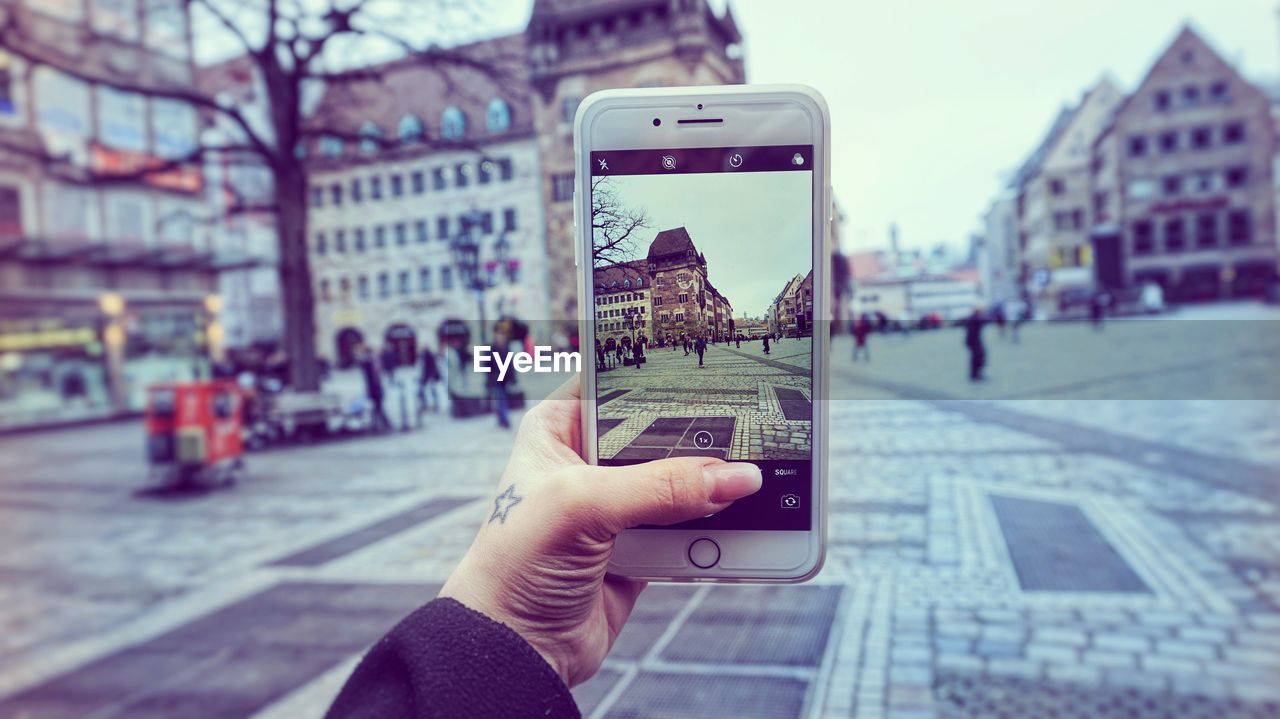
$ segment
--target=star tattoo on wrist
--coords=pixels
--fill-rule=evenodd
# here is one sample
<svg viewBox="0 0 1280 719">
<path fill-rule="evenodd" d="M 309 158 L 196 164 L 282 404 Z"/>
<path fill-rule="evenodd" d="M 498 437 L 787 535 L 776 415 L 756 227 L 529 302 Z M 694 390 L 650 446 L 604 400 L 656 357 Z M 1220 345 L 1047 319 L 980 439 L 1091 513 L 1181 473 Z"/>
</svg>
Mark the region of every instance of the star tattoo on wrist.
<svg viewBox="0 0 1280 719">
<path fill-rule="evenodd" d="M 494 499 L 494 510 L 488 521 L 490 524 L 497 519 L 502 524 L 504 524 L 508 514 L 515 505 L 521 502 L 523 498 L 514 492 L 514 483 L 505 488 L 507 489 Z"/>
</svg>

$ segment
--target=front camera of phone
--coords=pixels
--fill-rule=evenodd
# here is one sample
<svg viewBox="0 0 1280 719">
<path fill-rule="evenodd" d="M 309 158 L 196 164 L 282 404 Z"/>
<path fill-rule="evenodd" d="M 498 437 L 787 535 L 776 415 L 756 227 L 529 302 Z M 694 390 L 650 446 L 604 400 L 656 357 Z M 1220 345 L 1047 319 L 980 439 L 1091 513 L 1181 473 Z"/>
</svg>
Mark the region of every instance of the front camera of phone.
<svg viewBox="0 0 1280 719">
<path fill-rule="evenodd" d="M 661 121 L 660 118 L 654 118 L 652 122 L 653 126 L 657 127 L 661 125 Z"/>
<path fill-rule="evenodd" d="M 704 109 L 703 108 L 703 104 L 702 103 L 698 103 L 697 105 L 697 109 L 700 110 Z"/>
</svg>

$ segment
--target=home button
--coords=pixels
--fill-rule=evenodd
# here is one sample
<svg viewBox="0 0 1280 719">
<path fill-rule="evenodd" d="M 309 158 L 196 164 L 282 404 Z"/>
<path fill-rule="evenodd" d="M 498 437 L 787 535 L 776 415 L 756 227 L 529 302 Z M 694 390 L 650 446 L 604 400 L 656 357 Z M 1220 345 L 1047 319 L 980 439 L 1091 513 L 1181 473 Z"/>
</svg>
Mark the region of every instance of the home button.
<svg viewBox="0 0 1280 719">
<path fill-rule="evenodd" d="M 689 560 L 697 567 L 704 569 L 715 566 L 720 558 L 720 548 L 716 542 L 708 538 L 700 538 L 690 544 L 688 551 Z"/>
</svg>

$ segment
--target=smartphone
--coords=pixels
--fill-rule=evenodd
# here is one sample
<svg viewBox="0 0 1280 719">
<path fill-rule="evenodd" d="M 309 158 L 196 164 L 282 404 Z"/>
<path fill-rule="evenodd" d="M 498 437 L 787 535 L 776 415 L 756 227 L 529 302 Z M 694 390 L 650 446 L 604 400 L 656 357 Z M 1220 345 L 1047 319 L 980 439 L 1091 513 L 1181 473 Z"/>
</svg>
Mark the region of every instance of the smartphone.
<svg viewBox="0 0 1280 719">
<path fill-rule="evenodd" d="M 808 87 L 787 85 L 698 87 L 603 91 L 584 99 L 576 115 L 575 254 L 578 263 L 585 459 L 601 465 L 623 465 L 676 456 L 700 455 L 759 464 L 765 479 L 761 490 L 714 515 L 671 526 L 644 526 L 626 530 L 616 541 L 610 572 L 652 581 L 802 582 L 816 575 L 824 561 L 826 528 L 827 381 L 831 199 L 829 176 L 829 114 L 823 97 Z"/>
</svg>

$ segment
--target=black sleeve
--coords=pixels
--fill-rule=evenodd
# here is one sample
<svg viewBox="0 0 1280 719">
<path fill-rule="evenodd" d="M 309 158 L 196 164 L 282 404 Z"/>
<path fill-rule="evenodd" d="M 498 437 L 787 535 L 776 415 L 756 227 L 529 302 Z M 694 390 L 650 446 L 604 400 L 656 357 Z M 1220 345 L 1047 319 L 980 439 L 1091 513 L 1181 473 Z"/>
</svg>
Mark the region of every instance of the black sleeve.
<svg viewBox="0 0 1280 719">
<path fill-rule="evenodd" d="M 437 599 L 416 610 L 374 645 L 359 664 L 326 714 L 330 719 L 399 717 L 581 717 L 568 688 L 541 655 L 513 630 L 451 599 Z"/>
</svg>

